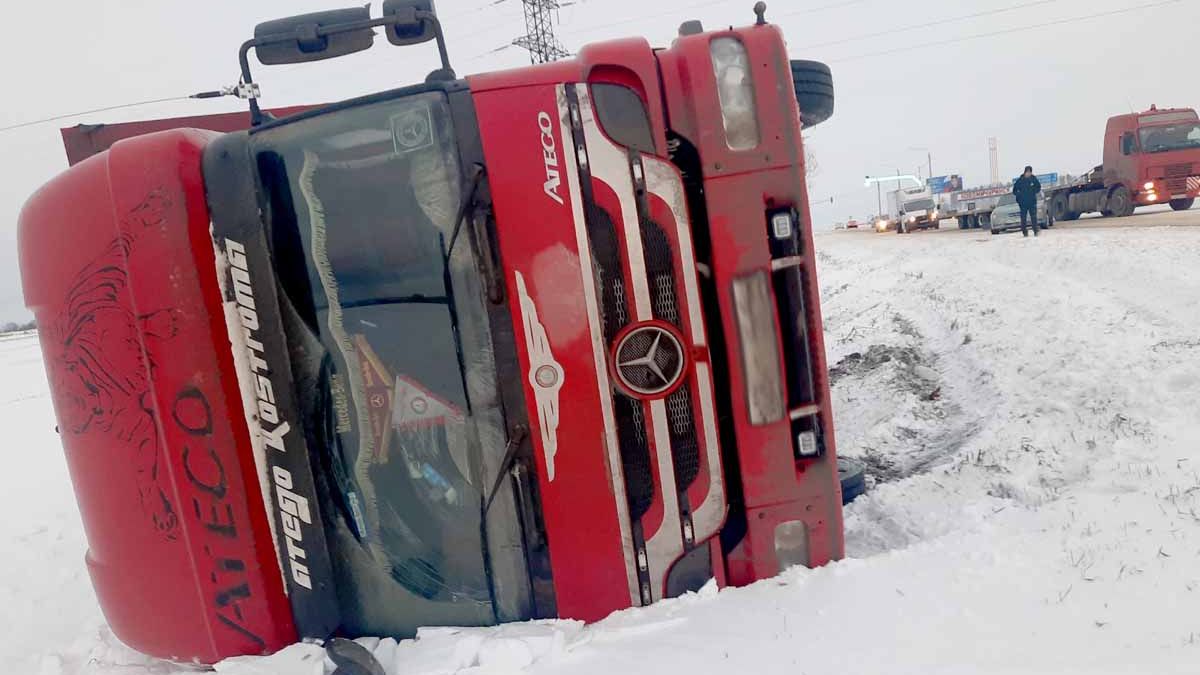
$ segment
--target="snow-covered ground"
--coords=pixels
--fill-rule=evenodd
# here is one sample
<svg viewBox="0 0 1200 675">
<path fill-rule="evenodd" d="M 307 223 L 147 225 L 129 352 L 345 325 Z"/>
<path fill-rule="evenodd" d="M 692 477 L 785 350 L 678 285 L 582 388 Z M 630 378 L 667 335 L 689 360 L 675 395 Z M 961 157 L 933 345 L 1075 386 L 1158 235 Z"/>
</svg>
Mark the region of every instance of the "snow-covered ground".
<svg viewBox="0 0 1200 675">
<path fill-rule="evenodd" d="M 1200 673 L 1200 228 L 1056 230 L 1038 239 L 959 232 L 907 236 L 840 233 L 818 237 L 819 260 L 840 452 L 867 459 L 876 485 L 847 510 L 848 560 L 817 570 L 794 569 L 750 588 L 703 592 L 645 609 L 622 612 L 592 627 L 559 621 L 470 630 L 430 629 L 413 642 L 367 641 L 391 673 L 683 673 L 988 673 Z M 36 340 L 0 340 L 0 420 L 8 431 L 0 535 L 6 562 L 0 570 L 0 663 L 11 673 L 172 673 L 178 667 L 150 661 L 119 644 L 104 625 L 82 563 L 85 542 L 60 452 Z M 298 645 L 271 658 L 234 660 L 217 666 L 221 673 L 318 675 L 324 666 L 319 647 Z"/>
</svg>

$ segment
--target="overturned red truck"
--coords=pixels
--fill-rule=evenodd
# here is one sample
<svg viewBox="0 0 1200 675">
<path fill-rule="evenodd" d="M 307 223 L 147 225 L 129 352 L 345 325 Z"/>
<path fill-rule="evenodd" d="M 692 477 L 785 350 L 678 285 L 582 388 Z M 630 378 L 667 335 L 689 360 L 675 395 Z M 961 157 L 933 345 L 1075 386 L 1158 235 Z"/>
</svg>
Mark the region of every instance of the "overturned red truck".
<svg viewBox="0 0 1200 675">
<path fill-rule="evenodd" d="M 64 130 L 73 166 L 32 196 L 19 219 L 21 265 L 27 304 L 36 313 L 62 440 L 89 541 L 88 568 L 107 619 L 120 639 L 151 656 L 204 662 L 276 650 L 300 638 L 412 634 L 420 625 L 482 625 L 541 617 L 601 618 L 614 610 L 653 603 L 705 584 L 741 585 L 774 575 L 789 564 L 818 566 L 843 555 L 841 503 L 800 133 L 833 112 L 830 72 L 818 63 L 789 60 L 780 31 L 763 19 L 748 27 L 710 32 L 689 21 L 668 50 L 634 38 L 590 45 L 568 61 L 456 79 L 429 0 L 389 0 L 375 19 L 367 6 L 263 23 L 242 49 L 239 94 L 250 99 L 250 114 Z M 312 61 L 366 49 L 378 27 L 397 45 L 436 39 L 444 65 L 422 84 L 274 116 L 258 108 L 247 53 L 266 64 Z"/>
</svg>

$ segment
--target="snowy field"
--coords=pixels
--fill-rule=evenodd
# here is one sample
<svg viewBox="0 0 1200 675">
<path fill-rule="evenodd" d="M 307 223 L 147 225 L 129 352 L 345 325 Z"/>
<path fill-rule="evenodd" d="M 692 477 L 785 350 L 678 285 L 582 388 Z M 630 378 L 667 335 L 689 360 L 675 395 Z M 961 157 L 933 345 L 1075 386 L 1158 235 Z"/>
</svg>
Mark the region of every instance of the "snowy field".
<svg viewBox="0 0 1200 675">
<path fill-rule="evenodd" d="M 413 642 L 368 641 L 390 673 L 514 674 L 755 673 L 807 674 L 946 673 L 1200 673 L 1200 227 L 1055 230 L 1037 240 L 957 231 L 906 236 L 838 232 L 817 238 L 839 449 L 869 464 L 874 489 L 847 509 L 848 560 L 817 570 L 794 569 L 751 588 L 703 592 L 642 610 L 624 611 L 594 626 L 555 622 L 466 630 L 430 629 Z M 166 674 L 180 668 L 150 661 L 119 644 L 104 625 L 82 562 L 85 541 L 62 459 L 35 339 L 0 340 L 0 418 L 9 431 L 0 531 L 7 559 L 0 573 L 0 662 L 9 673 Z M 268 659 L 241 659 L 218 665 L 221 673 L 318 675 L 324 666 L 319 647 L 297 646 Z"/>
</svg>

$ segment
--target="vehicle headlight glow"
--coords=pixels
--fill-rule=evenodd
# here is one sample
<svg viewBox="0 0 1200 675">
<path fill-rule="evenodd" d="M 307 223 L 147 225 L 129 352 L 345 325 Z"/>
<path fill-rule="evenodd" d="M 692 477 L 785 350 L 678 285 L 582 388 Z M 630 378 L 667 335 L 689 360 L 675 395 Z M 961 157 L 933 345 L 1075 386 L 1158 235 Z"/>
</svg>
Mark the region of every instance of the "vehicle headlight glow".
<svg viewBox="0 0 1200 675">
<path fill-rule="evenodd" d="M 1155 186 L 1155 185 L 1152 181 L 1148 181 L 1143 185 L 1143 189 L 1149 191 L 1153 191 Z"/>
<path fill-rule="evenodd" d="M 725 129 L 727 145 L 733 150 L 747 150 L 759 145 L 759 133 L 752 75 L 747 52 L 741 41 L 733 37 L 715 38 L 710 45 L 710 55 L 716 80 L 719 100 Z"/>
</svg>

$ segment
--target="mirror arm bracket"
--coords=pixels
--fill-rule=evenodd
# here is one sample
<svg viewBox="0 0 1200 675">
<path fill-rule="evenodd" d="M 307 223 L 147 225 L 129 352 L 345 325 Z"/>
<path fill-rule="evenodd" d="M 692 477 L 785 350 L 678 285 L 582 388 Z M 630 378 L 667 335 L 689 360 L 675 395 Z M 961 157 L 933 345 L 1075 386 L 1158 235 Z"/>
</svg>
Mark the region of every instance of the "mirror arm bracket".
<svg viewBox="0 0 1200 675">
<path fill-rule="evenodd" d="M 432 26 L 443 70 L 453 79 L 454 72 L 450 65 L 445 40 L 440 22 L 433 12 L 412 9 L 411 14 L 407 13 L 394 14 L 368 20 L 317 27 L 315 33 L 316 38 L 343 33 L 379 27 L 386 27 L 410 23 L 414 21 L 429 22 Z M 265 120 L 257 100 L 261 93 L 258 85 L 253 82 L 248 57 L 249 50 L 262 46 L 306 38 L 313 36 L 301 36 L 294 32 L 261 36 L 244 41 L 239 50 L 239 63 L 241 74 L 241 79 L 236 89 L 237 96 L 248 100 L 252 126 L 258 126 Z"/>
</svg>

